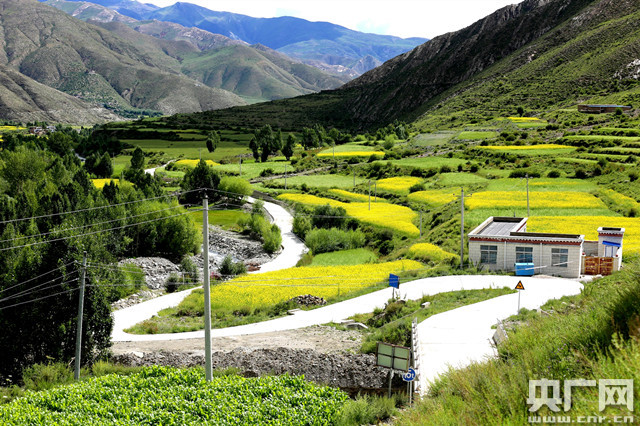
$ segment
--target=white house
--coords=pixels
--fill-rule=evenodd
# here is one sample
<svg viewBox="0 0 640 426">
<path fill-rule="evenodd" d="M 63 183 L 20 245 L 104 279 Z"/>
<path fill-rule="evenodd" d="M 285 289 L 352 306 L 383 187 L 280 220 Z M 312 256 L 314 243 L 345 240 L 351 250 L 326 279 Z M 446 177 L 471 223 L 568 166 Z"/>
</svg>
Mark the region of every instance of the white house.
<svg viewBox="0 0 640 426">
<path fill-rule="evenodd" d="M 514 271 L 519 275 L 545 274 L 570 278 L 577 278 L 584 274 L 593 275 L 600 274 L 607 275 L 620 268 L 622 253 L 622 241 L 625 228 L 598 228 L 599 241 L 585 241 L 584 235 L 552 233 L 535 233 L 526 231 L 527 218 L 503 217 L 490 217 L 468 234 L 469 240 L 469 261 L 483 269 L 495 271 Z"/>
</svg>

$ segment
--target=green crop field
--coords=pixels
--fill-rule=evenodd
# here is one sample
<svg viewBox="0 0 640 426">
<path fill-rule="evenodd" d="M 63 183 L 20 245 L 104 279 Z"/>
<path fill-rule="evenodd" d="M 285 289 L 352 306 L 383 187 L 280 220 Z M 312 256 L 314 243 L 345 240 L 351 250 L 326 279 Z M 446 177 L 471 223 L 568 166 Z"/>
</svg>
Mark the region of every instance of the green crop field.
<svg viewBox="0 0 640 426">
<path fill-rule="evenodd" d="M 233 173 L 237 173 L 242 172 L 242 177 L 246 179 L 253 179 L 260 176 L 261 172 L 266 169 L 271 169 L 276 174 L 283 174 L 285 171 L 285 166 L 288 173 L 294 172 L 294 168 L 290 164 L 290 162 L 284 161 L 271 161 L 263 163 L 257 163 L 252 160 L 244 160 L 241 166 L 236 162 L 235 163 L 223 164 L 215 167 L 216 170 Z"/>
<path fill-rule="evenodd" d="M 410 140 L 411 145 L 422 147 L 437 146 L 445 144 L 455 137 L 455 132 L 435 132 L 433 133 L 427 133 L 419 134 L 414 137 Z"/>
<path fill-rule="evenodd" d="M 375 263 L 377 260 L 377 256 L 369 250 L 364 248 L 357 249 L 345 250 L 315 255 L 310 266 L 329 266 L 352 265 L 357 265 L 365 263 Z"/>
<path fill-rule="evenodd" d="M 468 161 L 457 158 L 450 158 L 435 156 L 428 156 L 430 157 L 411 158 L 407 158 L 399 160 L 389 160 L 392 164 L 405 167 L 413 167 L 425 169 L 434 168 L 438 168 L 445 166 L 452 168 L 457 168 L 458 165 L 464 164 Z"/>
<path fill-rule="evenodd" d="M 353 184 L 354 180 L 353 176 L 333 174 L 326 174 L 322 175 L 314 175 L 294 176 L 287 179 L 287 186 L 300 186 L 304 184 L 311 188 L 334 188 L 349 189 L 353 188 Z M 366 182 L 366 179 L 356 175 L 355 181 L 357 185 Z M 273 179 L 271 182 L 284 186 L 285 182 L 283 178 L 281 179 Z"/>
<path fill-rule="evenodd" d="M 461 131 L 456 137 L 457 140 L 477 140 L 492 139 L 497 137 L 498 133 L 490 131 Z"/>
<path fill-rule="evenodd" d="M 446 187 L 465 186 L 477 184 L 483 184 L 487 182 L 487 179 L 477 175 L 469 173 L 443 173 L 436 176 L 434 183 L 442 187 Z"/>
<path fill-rule="evenodd" d="M 245 424 L 323 424 L 334 423 L 341 407 L 347 399 L 347 394 L 334 388 L 318 386 L 304 380 L 302 376 L 294 377 L 286 375 L 277 377 L 245 378 L 238 376 L 215 377 L 212 382 L 206 382 L 202 369 L 179 369 L 155 366 L 143 368 L 141 372 L 127 376 L 111 374 L 44 391 L 27 393 L 24 397 L 0 407 L 0 422 L 5 425 L 68 424 L 100 424 L 139 425 L 143 424 L 218 425 Z"/>
</svg>

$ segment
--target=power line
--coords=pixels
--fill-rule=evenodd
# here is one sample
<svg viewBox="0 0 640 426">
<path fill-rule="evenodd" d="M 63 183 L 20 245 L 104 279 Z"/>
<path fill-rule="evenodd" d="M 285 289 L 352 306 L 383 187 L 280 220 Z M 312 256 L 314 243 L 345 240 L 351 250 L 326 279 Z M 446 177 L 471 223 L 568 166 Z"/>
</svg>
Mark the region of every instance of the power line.
<svg viewBox="0 0 640 426">
<path fill-rule="evenodd" d="M 176 205 L 168 208 L 150 211 L 136 215 L 124 217 L 119 218 L 101 222 L 92 223 L 75 227 L 68 228 L 62 229 L 57 229 L 49 232 L 31 235 L 26 235 L 10 239 L 0 240 L 0 243 L 25 239 L 41 237 L 53 234 L 58 233 L 86 228 L 120 221 L 126 219 L 134 218 L 148 215 L 173 209 L 185 207 L 185 205 Z"/>
<path fill-rule="evenodd" d="M 0 221 L 0 225 L 5 224 L 19 222 L 29 220 L 45 218 L 78 213 L 108 208 L 115 207 L 137 203 L 141 202 L 154 200 L 164 198 L 171 198 L 179 196 L 185 194 L 202 190 L 204 188 L 200 188 L 192 190 L 179 192 L 172 194 L 167 195 L 167 194 L 159 196 L 147 198 L 131 201 L 115 204 L 111 204 L 100 206 L 63 212 L 53 213 L 45 215 L 36 216 L 21 218 Z"/>
<path fill-rule="evenodd" d="M 39 284 L 38 285 L 9 296 L 2 299 L 0 299 L 0 302 L 4 302 L 4 301 L 26 296 L 26 295 L 41 291 L 61 285 L 67 283 L 65 282 L 58 283 L 42 288 L 42 287 L 48 284 L 53 283 L 58 280 L 68 278 L 68 277 L 61 276 L 46 282 Z M 78 271 L 74 271 L 69 274 L 70 276 Z M 70 283 L 75 280 L 71 280 Z"/>
<path fill-rule="evenodd" d="M 121 226 L 103 230 L 99 230 L 81 234 L 65 237 L 42 241 L 5 248 L 0 248 L 0 252 L 3 251 L 22 248 L 27 247 L 70 239 L 71 238 L 77 238 L 81 237 L 110 231 L 117 230 L 162 220 L 170 219 L 171 218 L 186 215 L 192 212 L 186 212 L 173 215 L 149 220 Z"/>
<path fill-rule="evenodd" d="M 2 292 L 9 290 L 18 286 L 20 286 L 45 276 L 52 273 L 60 270 L 76 262 L 72 261 L 57 268 L 53 270 L 44 273 L 35 277 L 29 279 L 25 281 L 18 283 L 6 288 L 0 290 Z"/>
<path fill-rule="evenodd" d="M 75 289 L 66 290 L 61 292 L 31 300 L 22 302 L 7 306 L 1 307 L 0 306 L 0 311 L 3 310 L 18 306 L 43 300 L 49 298 L 79 290 L 78 288 L 73 288 Z"/>
</svg>

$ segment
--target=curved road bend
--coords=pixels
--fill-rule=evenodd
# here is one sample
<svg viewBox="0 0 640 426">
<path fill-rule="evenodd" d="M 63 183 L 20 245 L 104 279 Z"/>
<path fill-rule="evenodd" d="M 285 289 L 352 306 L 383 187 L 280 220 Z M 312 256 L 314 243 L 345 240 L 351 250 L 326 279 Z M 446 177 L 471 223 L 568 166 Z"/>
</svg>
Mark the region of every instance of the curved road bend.
<svg viewBox="0 0 640 426">
<path fill-rule="evenodd" d="M 136 305 L 113 312 L 114 320 L 114 327 L 112 333 L 112 341 L 131 341 L 140 336 L 125 333 L 124 329 L 128 328 L 157 314 L 160 310 L 177 306 L 193 289 L 165 295 Z M 307 250 L 303 242 L 293 234 L 293 217 L 282 207 L 273 203 L 265 202 L 264 206 L 281 230 L 283 250 L 277 257 L 261 266 L 260 270 L 254 272 L 268 272 L 295 266 L 298 261 Z M 167 335 L 174 339 L 190 338 L 181 333 Z M 153 339 L 157 340 L 170 340 L 168 339 Z"/>
</svg>

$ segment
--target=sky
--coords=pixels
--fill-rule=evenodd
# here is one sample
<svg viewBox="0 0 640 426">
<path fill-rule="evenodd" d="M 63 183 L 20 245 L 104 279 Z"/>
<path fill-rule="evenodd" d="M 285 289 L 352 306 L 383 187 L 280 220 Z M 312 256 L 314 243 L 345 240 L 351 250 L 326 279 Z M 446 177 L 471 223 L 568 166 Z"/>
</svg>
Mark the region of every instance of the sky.
<svg viewBox="0 0 640 426">
<path fill-rule="evenodd" d="M 416 37 L 433 38 L 438 35 L 461 29 L 490 14 L 500 8 L 510 4 L 518 3 L 522 0 L 183 0 L 212 10 L 232 12 L 255 17 L 269 17 L 292 16 L 312 21 L 326 21 L 358 31 L 403 37 Z M 138 0 L 145 3 L 150 3 L 163 7 L 173 4 L 178 0 Z"/>
</svg>

